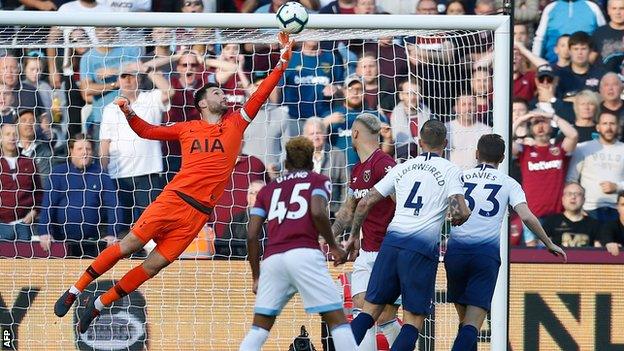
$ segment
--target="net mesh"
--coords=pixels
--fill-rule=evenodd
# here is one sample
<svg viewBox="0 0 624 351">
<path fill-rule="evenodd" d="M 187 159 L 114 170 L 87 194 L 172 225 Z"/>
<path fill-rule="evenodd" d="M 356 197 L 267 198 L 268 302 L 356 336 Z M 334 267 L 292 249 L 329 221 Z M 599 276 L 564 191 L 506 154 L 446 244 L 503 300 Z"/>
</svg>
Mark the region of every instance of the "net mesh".
<svg viewBox="0 0 624 351">
<path fill-rule="evenodd" d="M 284 141 L 293 136 L 307 134 L 313 139 L 315 122 L 321 126 L 321 158 L 314 165 L 331 179 L 334 187 L 330 208 L 333 216 L 346 196 L 350 170 L 358 158 L 350 143 L 350 124 L 361 111 L 373 112 L 389 125 L 383 146 L 401 162 L 418 154 L 418 127 L 432 117 L 449 124 L 449 158 L 464 168 L 474 167 L 474 146 L 480 135 L 491 131 L 493 33 L 489 31 L 352 30 L 307 30 L 293 37 L 300 43 L 291 66 L 277 89 L 246 132 L 243 150 L 229 184 L 211 219 L 179 260 L 117 304 L 84 335 L 77 334 L 72 326 L 76 316 L 57 319 L 52 313 L 54 301 L 83 271 L 113 237 L 122 237 L 142 212 L 180 168 L 179 144 L 142 140 L 133 134 L 114 108 L 107 106 L 119 93 L 135 93 L 137 113 L 152 124 L 174 123 L 198 118 L 192 102 L 193 92 L 206 82 L 220 83 L 232 108 L 238 108 L 280 58 L 274 29 L 33 27 L 5 27 L 0 30 L 0 46 L 2 50 L 0 106 L 3 124 L 17 123 L 18 151 L 30 158 L 35 170 L 6 182 L 10 161 L 3 161 L 2 199 L 13 197 L 15 205 L 2 205 L 0 255 L 10 259 L 0 266 L 0 322 L 22 349 L 36 350 L 99 349 L 236 350 L 251 322 L 254 299 L 245 248 L 248 203 L 259 187 L 282 170 Z M 435 314 L 427 319 L 418 350 L 450 349 L 458 327 L 454 307 L 446 302 L 444 272 L 441 264 L 436 285 Z M 320 318 L 304 314 L 301 300 L 296 297 L 285 308 L 269 338 L 266 349 L 286 350 L 305 324 L 317 349 L 322 349 Z M 84 133 L 93 146 L 93 164 L 103 163 L 97 172 L 70 174 L 81 161 L 67 156 L 84 152 L 67 145 L 76 133 Z M 91 293 L 105 291 L 154 247 L 150 242 L 146 250 L 119 264 L 86 290 Z M 481 331 L 479 349 L 489 349 L 489 317 Z M 349 266 L 331 270 L 334 278 L 351 270 Z M 351 91 L 355 79 L 362 84 L 363 92 Z M 89 161 L 86 151 L 80 158 Z"/>
</svg>

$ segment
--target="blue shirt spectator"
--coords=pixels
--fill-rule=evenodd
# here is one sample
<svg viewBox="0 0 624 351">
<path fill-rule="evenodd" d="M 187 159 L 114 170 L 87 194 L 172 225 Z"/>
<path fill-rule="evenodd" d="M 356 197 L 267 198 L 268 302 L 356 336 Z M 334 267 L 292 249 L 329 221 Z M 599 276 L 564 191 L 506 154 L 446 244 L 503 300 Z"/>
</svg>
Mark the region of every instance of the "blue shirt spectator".
<svg viewBox="0 0 624 351">
<path fill-rule="evenodd" d="M 318 42 L 307 41 L 302 44 L 302 50 L 293 53 L 289 66 L 285 73 L 284 80 L 284 105 L 288 106 L 290 119 L 303 119 L 314 116 L 325 116 L 330 110 L 330 105 L 334 89 L 331 85 L 342 81 L 344 77 L 344 71 L 340 61 L 330 52 L 319 50 Z"/>
<path fill-rule="evenodd" d="M 93 162 L 91 142 L 85 139 L 84 135 L 80 134 L 70 141 L 70 162 L 54 167 L 45 186 L 45 190 L 39 222 L 39 231 L 42 248 L 48 251 L 51 239 L 58 240 L 81 241 L 86 239 L 97 240 L 101 238 L 111 244 L 120 232 L 125 229 L 120 218 L 120 210 L 117 199 L 116 188 L 109 176 L 103 172 L 98 162 Z M 105 234 L 100 233 L 101 211 L 106 215 L 106 229 Z"/>
<path fill-rule="evenodd" d="M 540 22 L 536 32 L 533 44 L 533 53 L 546 59 L 551 63 L 554 63 L 558 60 L 554 48 L 559 37 L 564 34 L 570 34 L 578 31 L 582 31 L 592 34 L 598 27 L 606 24 L 605 19 L 598 5 L 591 1 L 587 0 L 558 0 L 549 4 L 544 8 Z"/>
<path fill-rule="evenodd" d="M 334 108 L 334 112 L 325 118 L 326 125 L 330 125 L 330 141 L 332 149 L 346 151 L 348 168 L 352 168 L 359 160 L 356 150 L 352 146 L 351 129 L 357 116 L 363 113 L 369 113 L 378 117 L 382 123 L 388 123 L 387 119 L 379 114 L 377 111 L 367 109 L 364 102 L 363 87 L 362 80 L 358 77 L 350 76 L 345 82 L 345 101 L 344 105 Z"/>
<path fill-rule="evenodd" d="M 131 63 L 136 64 L 140 62 L 141 52 L 141 48 L 137 47 L 95 47 L 87 52 L 80 60 L 80 70 L 81 82 L 86 82 L 81 88 L 85 90 L 87 95 L 93 96 L 93 109 L 88 119 L 88 123 L 93 124 L 99 124 L 101 121 L 103 107 L 112 102 L 118 94 L 118 88 L 117 79 L 122 65 Z M 98 28 L 96 30 L 96 35 L 100 41 L 104 43 L 109 42 L 118 35 L 115 28 Z M 95 130 L 93 135 L 98 135 Z"/>
</svg>

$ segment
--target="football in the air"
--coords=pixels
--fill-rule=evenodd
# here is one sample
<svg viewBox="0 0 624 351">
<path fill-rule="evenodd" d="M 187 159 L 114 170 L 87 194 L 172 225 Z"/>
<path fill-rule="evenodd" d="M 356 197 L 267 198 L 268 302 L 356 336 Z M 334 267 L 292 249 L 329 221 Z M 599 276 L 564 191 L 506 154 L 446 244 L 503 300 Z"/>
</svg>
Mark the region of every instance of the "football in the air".
<svg viewBox="0 0 624 351">
<path fill-rule="evenodd" d="M 277 12 L 276 15 L 279 26 L 282 31 L 292 34 L 300 33 L 304 28 L 308 21 L 308 14 L 304 6 L 297 2 L 291 1 L 281 6 Z"/>
</svg>

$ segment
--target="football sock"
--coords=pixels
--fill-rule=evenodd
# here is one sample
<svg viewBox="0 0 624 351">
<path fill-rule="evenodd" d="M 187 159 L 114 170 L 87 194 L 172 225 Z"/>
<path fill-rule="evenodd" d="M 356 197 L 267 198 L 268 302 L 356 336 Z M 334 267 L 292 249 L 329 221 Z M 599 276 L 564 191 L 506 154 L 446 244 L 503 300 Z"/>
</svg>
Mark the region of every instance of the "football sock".
<svg viewBox="0 0 624 351">
<path fill-rule="evenodd" d="M 372 328 L 368 329 L 366 333 L 357 350 L 362 351 L 377 351 L 376 334 L 376 328 Z M 361 313 L 361 309 L 357 308 L 352 309 L 353 318 L 355 318 Z"/>
<path fill-rule="evenodd" d="M 415 326 L 408 324 L 404 324 L 402 327 L 400 332 L 393 344 L 392 343 L 391 351 L 397 351 L 414 350 L 419 334 L 418 330 Z"/>
<path fill-rule="evenodd" d="M 331 331 L 334 347 L 336 351 L 349 350 L 356 350 L 357 346 L 354 337 L 351 326 L 347 323 L 334 327 Z"/>
<path fill-rule="evenodd" d="M 451 351 L 472 351 L 476 345 L 477 341 L 478 333 L 477 329 L 471 325 L 463 325 L 460 329 L 455 340 Z"/>
<path fill-rule="evenodd" d="M 351 321 L 351 327 L 357 346 L 361 343 L 364 338 L 366 334 L 367 330 L 374 326 L 375 322 L 373 318 L 370 314 L 363 312 L 358 314 L 356 318 Z"/>
<path fill-rule="evenodd" d="M 73 285 L 69 288 L 69 292 L 74 295 L 78 295 L 82 292 Z"/>
<path fill-rule="evenodd" d="M 134 291 L 142 284 L 151 278 L 145 270 L 142 265 L 140 265 L 127 272 L 117 284 L 100 296 L 102 304 L 105 306 L 110 306 L 115 301 L 125 296 Z"/>
<path fill-rule="evenodd" d="M 382 333 L 383 333 L 387 340 L 389 345 L 392 346 L 397 337 L 400 332 L 401 328 L 401 324 L 399 322 L 397 318 L 382 324 L 379 327 Z"/>
<path fill-rule="evenodd" d="M 266 341 L 269 335 L 269 331 L 257 326 L 253 325 L 241 343 L 238 351 L 260 351 L 262 347 Z"/>
<path fill-rule="evenodd" d="M 119 243 L 115 243 L 104 250 L 100 254 L 86 270 L 73 287 L 81 293 L 90 283 L 101 275 L 105 273 L 117 263 L 123 257 L 120 248 Z"/>
</svg>

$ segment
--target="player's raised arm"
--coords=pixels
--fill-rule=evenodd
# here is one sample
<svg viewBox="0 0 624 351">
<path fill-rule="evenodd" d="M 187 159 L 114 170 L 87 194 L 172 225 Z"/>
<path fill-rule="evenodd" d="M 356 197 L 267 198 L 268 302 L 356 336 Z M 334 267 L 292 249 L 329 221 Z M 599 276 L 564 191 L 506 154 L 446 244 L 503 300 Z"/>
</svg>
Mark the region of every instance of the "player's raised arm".
<svg viewBox="0 0 624 351">
<path fill-rule="evenodd" d="M 131 107 L 128 99 L 122 96 L 118 97 L 115 102 L 115 103 L 124 114 L 130 126 L 135 133 L 142 138 L 153 140 L 178 140 L 178 134 L 179 136 L 178 128 L 174 126 L 155 126 L 145 121 L 138 116 Z"/>
<path fill-rule="evenodd" d="M 280 60 L 272 72 L 262 82 L 256 91 L 250 97 L 241 109 L 242 114 L 251 120 L 255 117 L 257 113 L 279 82 L 284 72 L 288 66 L 288 64 L 292 55 L 292 48 L 294 45 L 294 40 L 290 40 L 288 34 L 281 31 L 278 35 L 279 42 L 281 47 L 280 54 Z"/>
<path fill-rule="evenodd" d="M 538 236 L 538 237 L 546 246 L 549 251 L 554 255 L 559 256 L 563 258 L 564 262 L 567 262 L 567 256 L 563 250 L 559 246 L 555 245 L 549 237 L 548 237 L 539 221 L 531 211 L 528 207 L 527 203 L 523 202 L 515 206 L 514 209 L 521 219 L 524 224 L 534 233 Z"/>
</svg>

